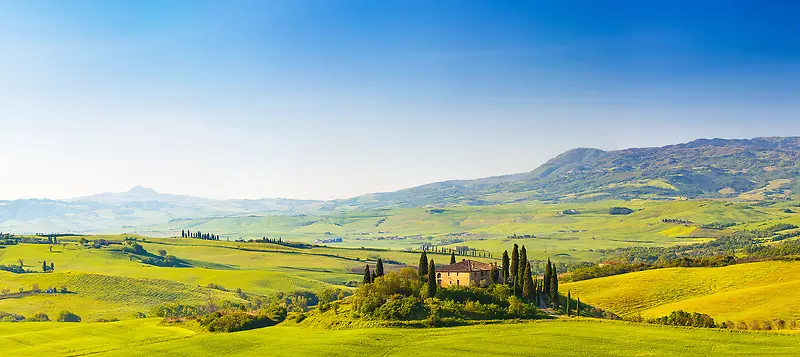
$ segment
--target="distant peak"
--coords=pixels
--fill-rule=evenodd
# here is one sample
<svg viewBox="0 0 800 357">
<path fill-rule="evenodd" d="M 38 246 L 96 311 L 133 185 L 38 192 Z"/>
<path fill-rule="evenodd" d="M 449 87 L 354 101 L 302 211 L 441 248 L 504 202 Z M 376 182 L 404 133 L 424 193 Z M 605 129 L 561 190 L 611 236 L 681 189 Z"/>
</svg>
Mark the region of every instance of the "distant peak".
<svg viewBox="0 0 800 357">
<path fill-rule="evenodd" d="M 157 193 L 153 189 L 144 187 L 137 185 L 129 190 L 128 193 L 139 194 L 153 194 Z"/>
</svg>

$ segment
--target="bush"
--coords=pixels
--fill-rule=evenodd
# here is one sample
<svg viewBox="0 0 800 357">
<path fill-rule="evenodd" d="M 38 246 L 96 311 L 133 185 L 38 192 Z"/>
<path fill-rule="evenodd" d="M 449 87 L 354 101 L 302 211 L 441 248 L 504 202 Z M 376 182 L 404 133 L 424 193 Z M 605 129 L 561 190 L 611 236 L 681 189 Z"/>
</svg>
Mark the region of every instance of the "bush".
<svg viewBox="0 0 800 357">
<path fill-rule="evenodd" d="M 147 254 L 146 250 L 143 247 L 143 246 L 137 243 L 130 241 L 128 241 L 126 246 L 123 247 L 123 251 L 129 253 L 141 255 Z"/>
<path fill-rule="evenodd" d="M 45 322 L 50 321 L 49 316 L 42 312 L 38 312 L 40 313 L 37 313 L 32 317 L 26 319 L 26 321 L 33 322 Z"/>
<path fill-rule="evenodd" d="M 151 312 L 151 315 L 160 317 L 169 318 L 178 318 L 195 317 L 203 315 L 203 311 L 196 306 L 180 304 L 165 304 L 154 307 Z"/>
<path fill-rule="evenodd" d="M 77 315 L 71 312 L 67 311 L 63 311 L 59 313 L 57 321 L 60 322 L 81 322 L 81 318 Z"/>
<path fill-rule="evenodd" d="M 277 323 L 266 316 L 253 315 L 243 312 L 235 312 L 227 314 L 221 314 L 217 312 L 208 316 L 210 317 L 201 319 L 201 325 L 205 324 L 204 326 L 211 332 L 230 332 L 241 331 L 271 326 Z"/>
<path fill-rule="evenodd" d="M 207 288 L 218 290 L 227 292 L 229 290 L 227 289 L 221 285 L 212 282 L 206 285 Z"/>
<path fill-rule="evenodd" d="M 4 312 L 0 311 L 0 322 L 18 322 L 22 321 L 26 318 L 22 315 L 11 313 Z"/>
<path fill-rule="evenodd" d="M 673 311 L 670 315 L 648 320 L 651 323 L 676 326 L 697 327 L 713 328 L 717 326 L 714 320 L 709 315 L 697 313 L 690 313 L 679 310 L 677 311 Z"/>
<path fill-rule="evenodd" d="M 625 207 L 614 207 L 610 208 L 609 213 L 612 215 L 626 215 L 630 214 L 634 212 L 632 209 Z"/>
<path fill-rule="evenodd" d="M 419 298 L 413 297 L 404 297 L 399 295 L 395 295 L 389 300 L 374 311 L 373 316 L 379 319 L 386 320 L 409 320 L 415 317 L 422 317 L 426 315 L 426 312 Z"/>
</svg>

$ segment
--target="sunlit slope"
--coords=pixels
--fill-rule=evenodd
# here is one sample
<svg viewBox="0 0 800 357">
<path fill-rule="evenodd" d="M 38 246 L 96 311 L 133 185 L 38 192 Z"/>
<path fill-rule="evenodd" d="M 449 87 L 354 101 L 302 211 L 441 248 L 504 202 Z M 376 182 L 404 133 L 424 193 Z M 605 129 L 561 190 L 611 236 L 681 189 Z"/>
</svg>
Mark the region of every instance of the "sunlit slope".
<svg viewBox="0 0 800 357">
<path fill-rule="evenodd" d="M 164 248 L 173 254 L 192 263 L 194 267 L 160 267 L 143 264 L 114 248 L 106 247 L 101 249 L 85 248 L 70 242 L 55 246 L 52 253 L 47 245 L 26 244 L 6 246 L 0 250 L 0 264 L 18 265 L 21 258 L 26 270 L 40 271 L 43 261 L 55 264 L 55 272 L 20 274 L 0 271 L 0 291 L 8 290 L 12 295 L 0 297 L 0 310 L 30 316 L 38 312 L 44 312 L 54 318 L 59 311 L 68 310 L 78 314 L 86 321 L 95 321 L 99 319 L 131 319 L 137 312 L 148 313 L 155 306 L 166 303 L 203 304 L 210 298 L 217 300 L 238 300 L 235 293 L 206 288 L 211 282 L 233 291 L 241 289 L 248 293 L 263 294 L 301 290 L 319 290 L 331 282 L 344 282 L 360 279 L 360 275 L 349 272 L 353 268 L 363 266 L 359 261 L 330 256 L 302 254 L 289 250 L 263 251 L 249 251 L 225 245 L 212 245 L 196 244 L 204 241 L 186 239 L 167 244 L 143 243 L 150 253 Z M 70 294 L 30 293 L 36 285 L 41 290 L 66 287 Z M 21 289 L 27 293 L 21 295 L 17 294 Z"/>
<path fill-rule="evenodd" d="M 193 336 L 194 332 L 183 328 L 159 326 L 160 319 L 145 319 L 120 322 L 87 324 L 83 323 L 0 323 L 0 344 L 3 356 L 69 356 L 93 354 L 98 352 L 119 351 L 130 351 L 135 348 L 169 340 L 181 339 Z"/>
<path fill-rule="evenodd" d="M 93 353 L 102 356 L 302 356 L 500 356 L 530 356 L 547 355 L 570 356 L 744 356 L 794 356 L 800 345 L 798 337 L 771 333 L 732 333 L 720 330 L 675 328 L 604 321 L 554 321 L 429 329 L 375 329 L 329 330 L 281 326 L 228 334 L 193 334 L 178 329 L 154 326 L 153 320 L 134 320 L 112 324 L 62 324 L 64 328 L 54 329 L 57 323 L 35 324 L 43 327 L 25 328 L 23 333 L 0 327 L 0 339 L 12 341 L 9 349 L 4 349 L 4 356 L 25 356 L 38 355 L 57 356 Z M 127 346 L 121 341 L 131 341 Z"/>
<path fill-rule="evenodd" d="M 565 295 L 570 290 L 572 297 L 580 297 L 581 301 L 610 311 L 624 317 L 633 317 L 640 314 L 644 317 L 654 317 L 666 315 L 677 310 L 706 313 L 718 320 L 743 320 L 800 319 L 800 312 L 797 308 L 800 304 L 800 262 L 769 261 L 716 268 L 670 268 L 631 273 L 571 283 L 561 284 L 560 289 Z"/>
<path fill-rule="evenodd" d="M 136 312 L 148 313 L 153 306 L 166 303 L 203 304 L 210 296 L 216 299 L 237 300 L 233 294 L 167 280 L 124 277 L 74 272 L 39 274 L 14 274 L 0 271 L 0 289 L 9 288 L 13 293 L 22 288 L 29 292 L 35 284 L 42 289 L 67 287 L 70 292 L 65 294 L 40 293 L 28 296 L 0 299 L 0 310 L 31 316 L 38 312 L 43 312 L 55 318 L 59 311 L 68 310 L 74 312 L 87 321 L 94 321 L 98 319 L 118 319 L 133 318 Z"/>
</svg>

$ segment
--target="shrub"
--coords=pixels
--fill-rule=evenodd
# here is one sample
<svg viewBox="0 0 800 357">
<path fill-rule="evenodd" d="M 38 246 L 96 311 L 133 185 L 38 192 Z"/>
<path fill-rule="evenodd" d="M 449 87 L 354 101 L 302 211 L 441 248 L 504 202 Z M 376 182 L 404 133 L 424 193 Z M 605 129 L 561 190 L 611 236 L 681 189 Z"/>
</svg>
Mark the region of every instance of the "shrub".
<svg viewBox="0 0 800 357">
<path fill-rule="evenodd" d="M 679 310 L 677 311 L 673 311 L 670 315 L 648 320 L 651 323 L 676 326 L 697 327 L 713 328 L 717 326 L 713 319 L 709 315 L 697 313 L 690 313 Z"/>
<path fill-rule="evenodd" d="M 609 213 L 612 215 L 626 215 L 630 214 L 634 212 L 632 209 L 625 207 L 614 207 L 610 208 Z"/>
<path fill-rule="evenodd" d="M 275 325 L 275 322 L 266 316 L 253 315 L 243 312 L 232 312 L 234 313 L 225 314 L 213 319 L 205 320 L 207 329 L 211 332 L 234 332 L 266 327 Z M 215 316 L 220 313 L 214 313 Z"/>
<path fill-rule="evenodd" d="M 38 312 L 40 313 L 37 313 L 32 317 L 26 319 L 26 321 L 33 322 L 43 322 L 50 321 L 49 316 L 42 312 Z"/>
<path fill-rule="evenodd" d="M 408 320 L 417 317 L 421 317 L 426 315 L 423 305 L 419 299 L 415 297 L 411 298 L 395 295 L 375 310 L 373 316 L 379 319 L 386 320 Z"/>
<path fill-rule="evenodd" d="M 212 282 L 206 285 L 208 286 L 205 287 L 212 289 L 223 291 L 228 291 L 228 289 L 227 289 L 221 285 Z"/>
<path fill-rule="evenodd" d="M 4 312 L 0 311 L 0 322 L 18 322 L 22 321 L 26 318 L 22 315 L 11 313 Z"/>
<path fill-rule="evenodd" d="M 63 311 L 59 313 L 57 321 L 60 322 L 81 322 L 81 318 L 77 315 L 71 312 L 67 311 Z"/>
<path fill-rule="evenodd" d="M 137 243 L 130 241 L 128 241 L 126 246 L 123 247 L 123 251 L 129 253 L 137 254 L 142 255 L 147 253 L 143 246 Z"/>
<path fill-rule="evenodd" d="M 196 306 L 180 304 L 164 304 L 154 307 L 151 312 L 151 315 L 160 317 L 169 318 L 177 318 L 194 317 L 203 315 L 203 311 Z"/>
</svg>

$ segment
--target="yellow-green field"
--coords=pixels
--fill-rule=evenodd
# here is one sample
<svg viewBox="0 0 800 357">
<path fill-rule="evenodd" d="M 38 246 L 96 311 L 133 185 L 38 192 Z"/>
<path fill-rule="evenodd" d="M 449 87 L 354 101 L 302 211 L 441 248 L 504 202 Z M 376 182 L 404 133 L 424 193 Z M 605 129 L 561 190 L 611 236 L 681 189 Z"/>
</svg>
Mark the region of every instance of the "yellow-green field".
<svg viewBox="0 0 800 357">
<path fill-rule="evenodd" d="M 724 231 L 698 229 L 698 225 L 719 222 L 751 225 L 800 222 L 796 214 L 783 212 L 785 208 L 794 207 L 794 202 L 783 202 L 769 206 L 758 206 L 751 202 L 737 202 L 710 200 L 654 201 L 650 200 L 612 201 L 549 204 L 539 202 L 488 206 L 455 206 L 436 211 L 426 208 L 388 209 L 334 213 L 328 215 L 247 217 L 183 220 L 161 225 L 141 228 L 136 231 L 147 235 L 166 236 L 179 235 L 182 229 L 207 232 L 220 232 L 229 238 L 283 237 L 284 239 L 309 242 L 318 239 L 341 237 L 344 241 L 327 245 L 352 248 L 367 247 L 395 249 L 416 248 L 423 243 L 439 244 L 442 240 L 459 239 L 464 241 L 445 245 L 449 247 L 461 245 L 487 250 L 497 256 L 517 243 L 525 245 L 532 260 L 550 258 L 560 261 L 591 260 L 599 258 L 598 249 L 643 245 L 648 246 L 661 246 L 701 242 L 744 227 L 734 227 Z M 632 215 L 609 215 L 609 207 L 624 206 L 636 210 Z M 690 226 L 662 222 L 663 219 L 677 219 L 695 222 Z M 514 235 L 536 235 L 533 239 L 508 239 Z M 577 210 L 580 214 L 564 215 L 559 213 L 569 209 Z M 406 239 L 377 239 L 398 237 Z"/>
<path fill-rule="evenodd" d="M 580 297 L 581 301 L 610 311 L 624 317 L 661 317 L 678 310 L 705 313 L 720 321 L 741 321 L 782 319 L 787 320 L 800 320 L 800 285 L 800 262 L 767 261 L 714 268 L 671 268 L 637 272 L 571 283 L 560 284 L 560 289 L 564 295 L 569 291 L 574 298 Z"/>
<path fill-rule="evenodd" d="M 200 304 L 210 299 L 239 301 L 234 293 L 205 288 L 212 282 L 233 291 L 240 289 L 248 293 L 264 295 L 299 290 L 318 291 L 329 285 L 362 280 L 361 274 L 356 272 L 367 264 L 374 266 L 377 256 L 401 264 L 386 264 L 387 270 L 397 269 L 404 264 L 417 264 L 419 253 L 318 247 L 309 249 L 290 248 L 274 244 L 246 243 L 165 238 L 157 239 L 144 238 L 143 247 L 149 252 L 154 253 L 161 249 L 191 263 L 192 267 L 177 268 L 150 266 L 131 259 L 115 245 L 99 249 L 85 248 L 76 243 L 77 238 L 67 237 L 50 252 L 48 245 L 38 244 L 11 245 L 0 249 L 0 265 L 18 265 L 21 258 L 26 269 L 41 270 L 42 261 L 55 264 L 55 272 L 44 274 L 18 274 L 0 271 L 0 290 L 8 289 L 12 294 L 21 288 L 29 292 L 35 284 L 41 289 L 66 287 L 71 294 L 40 294 L 16 298 L 0 297 L 0 310 L 29 316 L 40 311 L 52 316 L 62 310 L 75 312 L 87 321 L 102 319 L 131 319 L 138 312 L 146 313 L 155 306 L 166 303 Z M 431 258 L 445 262 L 450 256 L 431 254 Z M 123 236 L 102 236 L 106 239 L 122 240 Z"/>
<path fill-rule="evenodd" d="M 158 320 L 147 319 L 99 324 L 35 323 L 0 324 L 0 339 L 4 356 L 69 356 L 90 354 L 101 356 L 318 356 L 534 356 L 542 355 L 573 356 L 795 356 L 800 347 L 800 337 L 771 333 L 741 332 L 707 329 L 679 328 L 593 320 L 556 320 L 525 323 L 426 329 L 394 329 L 390 328 L 335 330 L 282 326 L 228 334 L 197 333 L 178 327 L 158 327 Z"/>
</svg>

